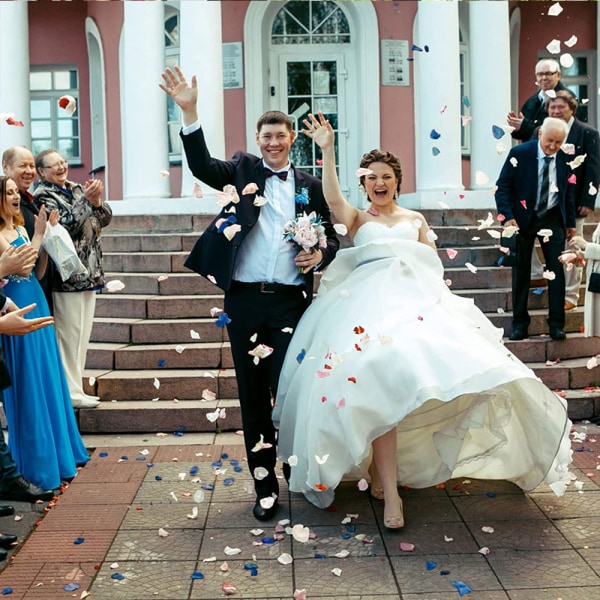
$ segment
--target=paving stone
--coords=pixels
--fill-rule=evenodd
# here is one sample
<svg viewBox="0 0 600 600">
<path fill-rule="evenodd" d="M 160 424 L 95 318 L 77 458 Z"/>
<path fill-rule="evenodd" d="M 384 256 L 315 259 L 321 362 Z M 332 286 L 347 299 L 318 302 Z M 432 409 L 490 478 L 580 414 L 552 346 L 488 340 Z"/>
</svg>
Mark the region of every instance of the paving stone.
<svg viewBox="0 0 600 600">
<path fill-rule="evenodd" d="M 201 483 L 193 483 L 190 481 L 153 481 L 145 480 L 139 488 L 138 492 L 133 500 L 133 504 L 137 505 L 152 504 L 172 504 L 178 502 L 187 505 L 195 504 L 193 496 L 196 491 L 201 489 Z M 211 494 L 211 490 L 204 490 L 205 502 L 210 500 Z M 157 470 L 154 476 L 160 476 Z"/>
<path fill-rule="evenodd" d="M 465 523 L 451 521 L 444 523 L 424 523 L 407 520 L 404 528 L 399 531 L 389 531 L 382 527 L 382 534 L 387 554 L 391 556 L 398 556 L 407 555 L 406 551 L 401 550 L 400 546 L 401 542 L 414 544 L 415 548 L 411 554 L 429 555 L 434 554 L 443 554 L 449 552 L 456 554 L 472 554 L 480 549 Z M 446 541 L 446 537 L 453 541 Z"/>
<path fill-rule="evenodd" d="M 163 504 L 136 506 L 129 506 L 121 525 L 120 530 L 139 529 L 147 529 L 158 530 L 158 528 L 173 529 L 189 529 L 200 530 L 204 528 L 208 507 L 207 503 L 193 504 L 198 511 L 196 519 L 188 518 L 194 508 L 187 504 Z"/>
<path fill-rule="evenodd" d="M 405 522 L 411 526 L 418 527 L 424 524 L 441 523 L 447 523 L 462 520 L 451 499 L 446 496 L 426 496 L 421 498 L 404 498 L 403 502 Z M 376 514 L 380 523 L 383 523 L 383 503 L 374 501 Z"/>
<path fill-rule="evenodd" d="M 51 531 L 37 532 L 23 546 L 18 554 L 19 560 L 51 563 L 94 562 L 98 563 L 103 560 L 115 535 L 116 531 L 87 531 L 82 528 L 58 532 Z M 84 542 L 79 544 L 73 542 L 80 537 L 84 538 Z"/>
<path fill-rule="evenodd" d="M 390 558 L 397 581 L 403 596 L 407 594 L 424 593 L 453 592 L 456 599 L 456 589 L 450 582 L 454 580 L 466 582 L 474 592 L 486 592 L 480 596 L 486 598 L 489 591 L 501 590 L 502 587 L 483 556 L 478 553 L 474 555 L 463 554 L 459 555 L 443 554 L 433 554 L 428 557 L 408 555 Z M 427 571 L 426 565 L 428 561 L 436 563 L 436 568 Z M 450 571 L 448 575 L 439 575 L 442 570 Z"/>
<path fill-rule="evenodd" d="M 338 552 L 348 551 L 352 557 L 362 557 L 385 556 L 386 552 L 378 527 L 373 525 L 369 526 L 362 526 L 357 523 L 355 532 L 350 533 L 345 525 L 331 526 L 309 526 L 310 532 L 316 534 L 316 538 L 304 543 L 293 540 L 293 557 L 299 559 L 312 559 L 318 554 L 333 559 Z M 371 540 L 368 544 L 354 536 L 360 534 Z M 350 534 L 349 539 L 343 536 Z"/>
<path fill-rule="evenodd" d="M 600 587 L 569 587 L 567 588 L 550 588 L 531 590 L 508 590 L 508 597 L 511 600 L 556 600 L 558 597 L 561 600 L 600 600 Z"/>
<path fill-rule="evenodd" d="M 73 597 L 80 598 L 82 592 L 88 589 L 97 572 L 95 563 L 91 562 L 75 564 L 71 563 L 62 564 L 44 564 L 35 577 L 33 584 L 23 597 L 26 600 L 32 599 L 43 600 L 52 600 L 55 598 L 62 598 Z M 64 586 L 70 583 L 80 583 L 80 588 L 73 594 L 64 590 Z M 12 599 L 14 594 L 8 596 Z"/>
<path fill-rule="evenodd" d="M 75 483 L 69 487 L 68 492 L 61 497 L 60 502 L 64 504 L 84 504 L 88 505 L 101 504 L 118 504 L 131 503 L 136 493 L 139 483 L 137 482 L 129 482 L 127 483 Z"/>
<path fill-rule="evenodd" d="M 11 600 L 21 600 L 27 592 L 30 587 L 34 583 L 44 567 L 43 559 L 38 561 L 16 561 L 8 563 L 0 575 L 0 590 L 10 587 L 14 590 L 11 596 Z"/>
<path fill-rule="evenodd" d="M 600 586 L 600 578 L 586 563 L 575 550 L 560 550 L 549 552 L 512 550 L 508 549 L 501 549 L 491 553 L 486 557 L 505 590 L 528 588 L 557 588 L 573 586 Z"/>
<path fill-rule="evenodd" d="M 449 496 L 480 495 L 485 495 L 489 493 L 502 494 L 512 494 L 523 495 L 523 490 L 515 484 L 511 482 L 503 480 L 486 480 L 466 478 L 462 477 L 449 480 L 445 483 L 445 489 Z"/>
<path fill-rule="evenodd" d="M 293 561 L 296 588 L 307 590 L 307 597 L 312 598 L 318 595 L 324 598 L 340 599 L 350 595 L 361 595 L 365 594 L 377 596 L 394 595 L 400 598 L 398 587 L 388 560 L 383 557 L 349 557 L 342 560 L 336 558 L 320 559 L 302 559 Z M 336 576 L 331 572 L 333 568 L 339 568 L 343 571 L 340 576 Z"/>
<path fill-rule="evenodd" d="M 236 561 L 228 560 L 229 571 L 225 573 L 220 571 L 221 561 L 209 563 L 199 563 L 198 570 L 204 574 L 205 579 L 193 581 L 190 599 L 215 600 L 221 600 L 224 596 L 220 585 L 225 582 L 235 585 L 237 590 L 234 596 L 236 598 L 254 599 L 259 598 L 292 598 L 293 590 L 293 565 L 283 565 L 273 560 L 258 561 L 258 576 L 251 576 L 249 571 L 244 569 L 244 561 Z"/>
<path fill-rule="evenodd" d="M 600 550 L 597 548 L 592 548 L 590 549 L 580 549 L 579 553 L 587 563 L 596 573 L 596 574 L 600 575 Z"/>
<path fill-rule="evenodd" d="M 131 450 L 128 450 L 128 461 L 118 462 L 118 457 L 126 455 L 124 454 L 110 453 L 113 455 L 102 461 L 95 461 L 87 464 L 85 468 L 78 472 L 73 484 L 88 483 L 117 483 L 140 482 L 146 474 L 147 468 L 146 461 L 137 461 L 135 454 L 131 454 Z"/>
<path fill-rule="evenodd" d="M 90 589 L 93 600 L 154 600 L 158 597 L 162 600 L 184 600 L 188 598 L 192 582 L 191 575 L 196 569 L 196 561 L 169 561 L 159 562 L 145 561 L 143 562 L 121 562 L 117 569 L 111 569 L 107 562 L 103 565 Z M 126 577 L 122 580 L 111 579 L 111 575 L 117 572 Z"/>
<path fill-rule="evenodd" d="M 576 548 L 600 548 L 600 519 L 593 517 L 579 517 L 571 519 L 564 519 L 555 521 L 555 525 L 569 542 Z"/>
<path fill-rule="evenodd" d="M 92 507 L 76 504 L 63 504 L 59 501 L 56 505 L 42 521 L 36 531 L 70 531 L 79 529 L 87 531 L 114 531 L 118 530 L 128 509 L 128 504 L 116 505 L 96 505 Z"/>
<path fill-rule="evenodd" d="M 486 546 L 494 550 L 504 548 L 519 550 L 549 550 L 570 549 L 571 545 L 556 528 L 553 523 L 547 520 L 534 519 L 529 521 L 520 519 L 516 527 L 512 521 L 498 521 L 490 520 L 483 522 L 470 522 L 468 526 L 479 548 Z M 493 528 L 494 532 L 490 534 L 481 530 L 484 526 Z"/>
<path fill-rule="evenodd" d="M 373 510 L 368 493 L 359 492 L 355 483 L 342 483 L 337 489 L 333 504 L 327 509 L 319 509 L 308 502 L 301 493 L 291 493 L 291 510 L 293 523 L 312 523 L 316 525 L 338 525 L 349 514 L 358 514 L 357 523 L 361 525 L 374 524 L 375 520 Z"/>
<path fill-rule="evenodd" d="M 119 531 L 112 544 L 104 561 L 112 562 L 117 561 L 182 561 L 198 558 L 202 535 L 201 531 L 185 529 L 168 529 L 169 536 L 163 537 L 159 536 L 158 529 L 140 529 Z"/>
<path fill-rule="evenodd" d="M 524 495 L 497 496 L 493 497 L 472 495 L 453 498 L 453 501 L 458 511 L 466 521 L 504 520 L 509 521 L 520 520 L 543 519 L 544 515 L 532 499 Z"/>
<path fill-rule="evenodd" d="M 236 503 L 232 502 L 214 503 L 210 503 L 208 515 L 206 522 L 206 527 L 211 529 L 234 528 L 243 528 L 252 529 L 258 527 L 264 529 L 268 527 L 273 528 L 281 519 L 290 519 L 290 512 L 288 503 L 283 497 L 279 503 L 279 508 L 276 514 L 271 520 L 263 522 L 256 520 L 252 513 L 253 503 Z"/>
<path fill-rule="evenodd" d="M 273 537 L 275 528 L 271 526 L 263 527 L 258 526 L 254 529 L 263 529 L 264 533 L 256 536 L 251 533 L 249 529 L 238 528 L 222 529 L 205 529 L 202 542 L 200 558 L 204 559 L 215 555 L 218 561 L 227 561 L 231 559 L 252 561 L 254 554 L 257 560 L 266 559 L 276 559 L 283 553 L 291 554 L 292 548 L 291 536 L 283 534 L 285 538 L 272 544 L 253 545 L 253 542 L 260 542 L 265 537 Z M 223 551 L 227 546 L 240 549 L 241 553 L 230 557 Z"/>
<path fill-rule="evenodd" d="M 168 446 L 162 446 L 157 448 L 154 458 L 154 463 L 182 462 L 189 462 L 194 463 L 207 462 L 211 463 L 220 459 L 222 452 L 222 446 L 218 444 L 209 446 L 177 446 L 177 437 L 173 437 L 174 445 Z"/>
<path fill-rule="evenodd" d="M 217 503 L 238 501 L 254 503 L 256 498 L 253 480 L 248 471 L 244 473 L 235 473 L 231 467 L 226 473 L 218 476 L 215 481 L 215 488 L 212 497 L 212 501 Z M 284 479 L 278 481 L 279 485 L 279 496 L 287 496 L 287 485 Z M 232 479 L 235 481 L 230 485 L 225 485 L 224 481 Z"/>
<path fill-rule="evenodd" d="M 155 480 L 156 475 L 162 477 L 162 483 L 169 482 L 180 482 L 184 481 L 189 482 L 193 479 L 200 478 L 203 483 L 214 483 L 215 477 L 210 463 L 202 462 L 189 462 L 180 461 L 173 463 L 151 463 L 155 466 L 146 469 L 144 484 Z M 189 472 L 193 469 L 198 470 L 194 475 Z M 182 481 L 180 475 L 185 474 L 185 477 Z"/>
<path fill-rule="evenodd" d="M 548 518 L 555 519 L 573 518 L 583 515 L 590 517 L 600 517 L 600 491 L 590 491 L 582 494 L 576 493 L 566 493 L 562 497 L 558 497 L 551 493 L 531 493 L 529 496 L 539 507 Z"/>
</svg>

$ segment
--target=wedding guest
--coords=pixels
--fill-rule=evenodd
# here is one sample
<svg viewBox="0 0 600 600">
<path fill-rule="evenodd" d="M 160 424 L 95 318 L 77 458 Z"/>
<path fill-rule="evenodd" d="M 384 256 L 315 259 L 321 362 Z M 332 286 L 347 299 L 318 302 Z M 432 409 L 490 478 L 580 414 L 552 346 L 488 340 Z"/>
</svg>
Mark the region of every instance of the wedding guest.
<svg viewBox="0 0 600 600">
<path fill-rule="evenodd" d="M 569 242 L 569 246 L 577 252 L 578 257 L 586 260 L 586 288 L 584 304 L 584 336 L 589 337 L 600 336 L 600 286 L 600 281 L 590 289 L 590 280 L 600 279 L 600 223 L 594 231 L 592 235 L 592 241 L 588 242 L 581 236 L 573 236 Z"/>
<path fill-rule="evenodd" d="M 290 490 L 304 493 L 308 500 L 322 509 L 332 504 L 336 487 L 344 476 L 366 477 L 371 462 L 375 469 L 372 487 L 382 487 L 385 503 L 382 523 L 390 530 L 404 526 L 403 506 L 397 483 L 421 489 L 454 478 L 508 479 L 528 491 L 546 480 L 558 495 L 565 491 L 571 454 L 566 402 L 548 388 L 502 344 L 502 334 L 469 299 L 452 294 L 444 280 L 444 270 L 423 214 L 401 207 L 397 201 L 401 180 L 400 160 L 388 151 L 374 150 L 362 156 L 359 176 L 370 203 L 368 210 L 358 210 L 344 199 L 337 179 L 333 127 L 320 113 L 318 118 L 310 115 L 304 131 L 323 151 L 323 193 L 336 219 L 346 226 L 355 247 L 341 250 L 322 278 L 317 298 L 297 325 L 281 373 L 273 419 L 279 429 L 279 458 L 291 465 Z"/>
<path fill-rule="evenodd" d="M 4 404 L 9 432 L 9 447 L 20 471 L 27 480 L 44 489 L 58 489 L 63 481 L 72 479 L 77 474 L 77 466 L 86 464 L 89 458 L 78 431 L 53 326 L 47 326 L 24 337 L 2 336 L 2 345 L 12 385 L 4 391 Z M 9 178 L 0 176 L 0 253 L 10 246 L 19 246 L 30 243 L 41 253 L 34 270 L 27 275 L 9 275 L 3 291 L 18 305 L 37 304 L 31 312 L 33 317 L 49 317 L 49 311 L 43 292 L 36 278 L 43 276 L 48 256 L 40 249 L 47 219 L 45 210 L 40 210 L 35 222 L 34 235 L 30 241 L 24 228 L 20 208 L 20 199 L 17 185 Z M 58 220 L 58 211 L 51 211 L 48 222 L 55 224 Z"/>
<path fill-rule="evenodd" d="M 515 263 L 512 269 L 512 299 L 513 309 L 512 330 L 508 339 L 519 340 L 527 339 L 530 320 L 528 303 L 531 275 L 531 259 L 535 241 L 539 239 L 545 260 L 546 268 L 553 275 L 548 283 L 548 317 L 549 335 L 554 340 L 563 340 L 567 337 L 564 330 L 565 320 L 565 282 L 564 267 L 558 259 L 567 241 L 575 232 L 575 208 L 572 184 L 568 180 L 569 173 L 566 154 L 559 151 L 567 135 L 567 125 L 563 120 L 547 116 L 539 130 L 538 140 L 518 145 L 511 149 L 499 175 L 495 197 L 498 213 L 503 216 L 503 228 L 513 227 L 518 228 Z M 543 229 L 550 232 L 544 236 Z"/>
<path fill-rule="evenodd" d="M 103 183 L 98 180 L 90 180 L 81 185 L 68 180 L 68 163 L 59 152 L 53 149 L 43 151 L 36 156 L 36 168 L 41 180 L 34 193 L 35 200 L 38 206 L 45 206 L 48 211 L 58 210 L 60 224 L 67 229 L 75 246 L 79 258 L 88 271 L 82 274 L 75 274 L 63 281 L 58 269 L 53 270 L 51 277 L 53 308 L 60 351 L 74 408 L 93 408 L 99 405 L 99 398 L 85 393 L 83 387 L 83 375 L 92 328 L 96 302 L 96 294 L 104 285 L 104 274 L 102 266 L 101 230 L 110 224 L 113 210 L 102 199 Z"/>
<path fill-rule="evenodd" d="M 181 107 L 184 125 L 181 135 L 189 167 L 195 177 L 218 190 L 230 185 L 239 199 L 232 197 L 198 240 L 186 263 L 187 267 L 212 280 L 225 292 L 224 308 L 228 318 L 227 328 L 235 367 L 249 469 L 254 477 L 256 500 L 253 510 L 254 517 L 262 521 L 271 519 L 276 514 L 279 485 L 275 474 L 276 454 L 276 435 L 271 418 L 272 398 L 276 395 L 280 369 L 293 329 L 312 298 L 314 269 L 327 267 L 339 247 L 323 196 L 320 180 L 290 164 L 289 155 L 295 136 L 290 117 L 279 111 L 268 111 L 259 118 L 256 130 L 256 141 L 261 157 L 238 150 L 228 162 L 214 158 L 207 147 L 197 110 L 198 89 L 195 75 L 189 85 L 179 67 L 164 72 L 161 88 Z M 299 214 L 315 211 L 323 221 L 327 239 L 325 247 L 299 252 L 282 237 L 285 224 Z M 255 363 L 253 353 L 262 344 L 273 351 Z M 235 226 L 231 239 L 222 232 L 228 223 Z"/>
</svg>

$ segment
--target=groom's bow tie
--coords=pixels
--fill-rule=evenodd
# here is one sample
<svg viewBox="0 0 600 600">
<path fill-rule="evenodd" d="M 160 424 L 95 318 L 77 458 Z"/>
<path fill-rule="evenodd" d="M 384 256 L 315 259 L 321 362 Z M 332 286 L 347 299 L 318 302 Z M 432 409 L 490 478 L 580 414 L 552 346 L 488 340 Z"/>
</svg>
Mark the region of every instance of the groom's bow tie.
<svg viewBox="0 0 600 600">
<path fill-rule="evenodd" d="M 287 179 L 288 174 L 289 170 L 284 171 L 280 172 L 275 172 L 270 169 L 266 168 L 264 170 L 265 178 L 268 178 L 274 176 L 279 177 L 282 181 L 286 181 Z"/>
</svg>

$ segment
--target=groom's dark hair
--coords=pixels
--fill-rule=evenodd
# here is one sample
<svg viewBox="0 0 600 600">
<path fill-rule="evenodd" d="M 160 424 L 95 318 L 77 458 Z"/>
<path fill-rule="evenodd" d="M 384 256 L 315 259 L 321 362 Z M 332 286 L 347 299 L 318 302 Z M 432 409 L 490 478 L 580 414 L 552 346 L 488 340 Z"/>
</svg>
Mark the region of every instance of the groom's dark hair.
<svg viewBox="0 0 600 600">
<path fill-rule="evenodd" d="M 293 127 L 292 121 L 290 117 L 284 113 L 280 111 L 267 111 L 260 116 L 257 123 L 257 132 L 261 132 L 260 131 L 263 125 L 274 124 L 283 124 L 287 127 L 288 131 L 292 131 Z"/>
<path fill-rule="evenodd" d="M 402 180 L 402 170 L 399 158 L 391 152 L 378 149 L 373 150 L 364 154 L 359 165 L 362 168 L 369 168 L 370 165 L 375 162 L 381 162 L 389 165 L 392 169 L 398 181 L 396 190 L 399 194 Z M 360 182 L 364 187 L 364 176 L 361 176 Z"/>
</svg>

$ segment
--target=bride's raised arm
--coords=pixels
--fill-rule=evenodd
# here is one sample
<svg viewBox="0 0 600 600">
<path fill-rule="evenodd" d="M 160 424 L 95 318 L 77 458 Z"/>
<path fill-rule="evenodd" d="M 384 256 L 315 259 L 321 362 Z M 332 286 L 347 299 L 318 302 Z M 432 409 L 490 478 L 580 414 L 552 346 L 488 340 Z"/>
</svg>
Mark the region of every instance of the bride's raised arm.
<svg viewBox="0 0 600 600">
<path fill-rule="evenodd" d="M 309 113 L 309 118 L 303 120 L 306 128 L 301 131 L 313 140 L 322 149 L 323 165 L 322 183 L 324 195 L 328 205 L 339 223 L 345 224 L 352 236 L 357 225 L 359 211 L 347 202 L 342 193 L 337 175 L 334 144 L 335 140 L 335 134 L 329 121 L 319 111 L 318 118 Z"/>
</svg>

